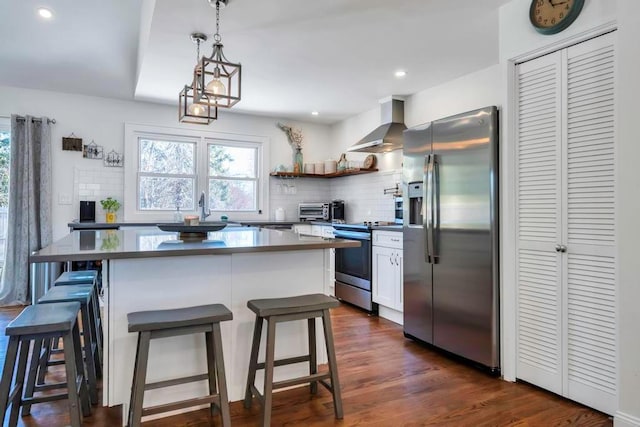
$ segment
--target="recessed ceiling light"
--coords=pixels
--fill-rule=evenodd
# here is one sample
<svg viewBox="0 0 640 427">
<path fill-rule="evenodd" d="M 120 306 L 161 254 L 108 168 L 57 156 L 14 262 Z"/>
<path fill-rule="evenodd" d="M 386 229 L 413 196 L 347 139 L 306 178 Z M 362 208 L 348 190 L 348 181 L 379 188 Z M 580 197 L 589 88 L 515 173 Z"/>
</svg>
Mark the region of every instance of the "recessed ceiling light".
<svg viewBox="0 0 640 427">
<path fill-rule="evenodd" d="M 39 16 L 45 19 L 51 19 L 53 16 L 53 12 L 49 9 L 42 7 L 37 9 Z"/>
<path fill-rule="evenodd" d="M 313 111 L 310 113 L 314 116 L 318 116 L 319 114 L 319 112 L 317 111 Z"/>
<path fill-rule="evenodd" d="M 405 70 L 397 70 L 399 71 L 395 71 L 394 75 L 396 76 L 394 77 L 400 78 L 405 77 L 407 73 Z"/>
</svg>

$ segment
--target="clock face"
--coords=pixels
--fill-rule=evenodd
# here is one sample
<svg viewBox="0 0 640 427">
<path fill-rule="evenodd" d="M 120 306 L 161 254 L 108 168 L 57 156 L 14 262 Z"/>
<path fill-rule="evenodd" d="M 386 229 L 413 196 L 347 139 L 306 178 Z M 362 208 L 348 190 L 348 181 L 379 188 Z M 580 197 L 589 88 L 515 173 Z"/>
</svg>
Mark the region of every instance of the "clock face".
<svg viewBox="0 0 640 427">
<path fill-rule="evenodd" d="M 583 6 L 584 0 L 532 0 L 529 17 L 532 24 L 536 30 L 543 34 L 555 34 L 567 28 L 578 16 Z"/>
</svg>

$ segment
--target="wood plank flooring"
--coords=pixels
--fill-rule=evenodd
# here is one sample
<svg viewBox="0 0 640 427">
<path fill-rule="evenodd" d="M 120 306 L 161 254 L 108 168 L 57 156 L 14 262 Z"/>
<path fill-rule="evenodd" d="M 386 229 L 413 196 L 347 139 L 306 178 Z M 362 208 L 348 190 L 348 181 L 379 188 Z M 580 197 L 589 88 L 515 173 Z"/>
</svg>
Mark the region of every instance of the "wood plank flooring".
<svg viewBox="0 0 640 427">
<path fill-rule="evenodd" d="M 343 420 L 335 420 L 330 392 L 320 387 L 317 396 L 310 396 L 306 387 L 279 392 L 274 395 L 273 426 L 555 426 L 613 426 L 612 421 L 605 415 L 529 385 L 502 381 L 477 370 L 454 361 L 403 337 L 402 328 L 395 323 L 376 317 L 369 317 L 353 307 L 344 304 L 332 312 L 345 416 Z M 35 405 L 30 416 L 20 419 L 20 426 L 63 426 L 69 424 L 66 401 Z M 187 426 L 191 427 L 220 426 L 219 418 L 211 418 L 206 409 L 144 423 L 148 427 L 164 427 Z M 84 426 L 121 426 L 120 408 L 94 408 L 93 415 L 84 419 Z M 259 408 L 255 402 L 251 410 L 245 410 L 239 401 L 231 404 L 232 423 L 233 427 L 256 426 L 259 420 Z M 0 309 L 0 330 L 4 331 L 6 324 L 20 312 L 20 308 Z M 4 362 L 7 340 L 2 332 L 0 339 L 0 362 Z M 52 374 L 65 378 L 56 368 Z"/>
</svg>

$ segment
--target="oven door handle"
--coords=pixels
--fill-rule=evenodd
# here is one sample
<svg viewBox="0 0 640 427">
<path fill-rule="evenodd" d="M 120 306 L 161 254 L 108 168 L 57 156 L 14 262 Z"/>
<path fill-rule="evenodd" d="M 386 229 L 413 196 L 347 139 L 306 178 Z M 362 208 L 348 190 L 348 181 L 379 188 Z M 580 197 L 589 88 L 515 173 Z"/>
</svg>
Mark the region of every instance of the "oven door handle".
<svg viewBox="0 0 640 427">
<path fill-rule="evenodd" d="M 371 240 L 371 234 L 369 233 L 356 232 L 337 230 L 334 229 L 334 238 L 341 238 L 357 240 Z"/>
</svg>

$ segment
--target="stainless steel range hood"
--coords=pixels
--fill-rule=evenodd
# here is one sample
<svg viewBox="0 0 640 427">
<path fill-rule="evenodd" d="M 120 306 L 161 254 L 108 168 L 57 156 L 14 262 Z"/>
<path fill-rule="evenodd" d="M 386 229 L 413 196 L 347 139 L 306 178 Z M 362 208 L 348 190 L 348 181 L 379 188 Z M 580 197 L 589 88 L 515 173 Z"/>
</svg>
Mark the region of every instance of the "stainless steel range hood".
<svg viewBox="0 0 640 427">
<path fill-rule="evenodd" d="M 407 128 L 404 122 L 404 100 L 392 99 L 381 103 L 381 121 L 383 124 L 368 134 L 362 139 L 347 150 L 351 152 L 369 152 L 376 153 L 393 151 L 402 148 L 402 143 L 403 131 Z"/>
</svg>

